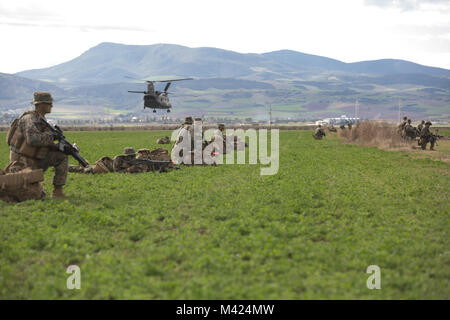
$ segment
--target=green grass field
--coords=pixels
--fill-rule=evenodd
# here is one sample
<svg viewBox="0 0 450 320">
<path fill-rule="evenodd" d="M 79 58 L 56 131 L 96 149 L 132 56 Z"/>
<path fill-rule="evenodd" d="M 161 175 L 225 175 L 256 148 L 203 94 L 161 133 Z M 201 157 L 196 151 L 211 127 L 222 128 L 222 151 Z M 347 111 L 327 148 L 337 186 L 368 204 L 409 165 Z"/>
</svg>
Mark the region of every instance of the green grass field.
<svg viewBox="0 0 450 320">
<path fill-rule="evenodd" d="M 281 131 L 280 136 L 280 167 L 277 175 L 260 176 L 260 165 L 225 165 L 214 167 L 186 167 L 167 173 L 87 175 L 69 174 L 66 192 L 70 197 L 63 200 L 46 199 L 15 204 L 0 203 L 0 299 L 331 299 L 450 299 L 449 201 L 450 195 L 450 163 L 428 159 L 418 159 L 406 152 L 393 152 L 345 144 L 336 139 L 314 140 L 310 131 Z M 121 153 L 125 146 L 155 148 L 157 139 L 169 133 L 160 131 L 118 131 L 112 132 L 68 132 L 67 138 L 82 147 L 82 155 L 92 162 L 104 155 L 112 156 Z M 81 290 L 68 290 L 66 267 L 76 263 L 81 269 Z M 366 286 L 368 265 L 378 265 L 381 269 L 381 290 L 369 290 Z M 0 136 L 0 165 L 4 167 L 9 159 L 3 132 Z M 46 173 L 45 188 L 51 193 L 51 172 Z"/>
</svg>

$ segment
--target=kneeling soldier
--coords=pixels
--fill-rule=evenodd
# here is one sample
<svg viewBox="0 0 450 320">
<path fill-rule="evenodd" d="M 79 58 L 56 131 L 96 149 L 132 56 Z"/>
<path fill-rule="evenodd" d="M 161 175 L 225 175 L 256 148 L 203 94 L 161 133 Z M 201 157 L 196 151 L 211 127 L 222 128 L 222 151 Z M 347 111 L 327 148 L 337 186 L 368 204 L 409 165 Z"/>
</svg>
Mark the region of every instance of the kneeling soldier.
<svg viewBox="0 0 450 320">
<path fill-rule="evenodd" d="M 327 136 L 326 135 L 320 124 L 319 125 L 316 129 L 314 135 L 313 135 L 316 140 L 318 140 L 322 139 L 323 136 Z"/>
<path fill-rule="evenodd" d="M 426 146 L 429 141 L 430 143 L 430 150 L 434 150 L 434 146 L 436 139 L 435 135 L 432 134 L 430 130 L 430 126 L 433 124 L 429 121 L 428 120 L 425 124 L 425 126 L 422 130 L 420 134 L 420 143 L 422 150 L 426 150 Z"/>
<path fill-rule="evenodd" d="M 34 92 L 34 100 L 30 103 L 35 105 L 35 110 L 25 112 L 22 116 L 13 122 L 7 136 L 7 141 L 10 148 L 10 162 L 18 161 L 24 164 L 26 168 L 31 168 L 32 170 L 41 169 L 45 171 L 51 166 L 55 168 L 55 175 L 53 181 L 54 188 L 52 197 L 57 198 L 65 197 L 63 191 L 63 187 L 66 183 L 68 168 L 68 159 L 67 155 L 60 151 L 58 147 L 54 142 L 55 138 L 51 130 L 42 120 L 45 120 L 45 114 L 51 113 L 53 100 L 49 92 Z"/>
</svg>

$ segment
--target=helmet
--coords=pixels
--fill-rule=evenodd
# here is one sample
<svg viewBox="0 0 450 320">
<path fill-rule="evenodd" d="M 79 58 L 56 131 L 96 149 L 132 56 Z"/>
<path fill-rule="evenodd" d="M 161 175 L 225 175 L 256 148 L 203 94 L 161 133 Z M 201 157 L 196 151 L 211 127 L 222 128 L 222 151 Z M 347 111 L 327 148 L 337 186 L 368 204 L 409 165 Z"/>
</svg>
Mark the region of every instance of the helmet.
<svg viewBox="0 0 450 320">
<path fill-rule="evenodd" d="M 185 124 L 193 125 L 191 124 L 193 124 L 193 120 L 192 117 L 186 117 L 184 123 Z"/>
<path fill-rule="evenodd" d="M 124 148 L 124 154 L 127 155 L 134 155 L 136 154 L 135 150 L 131 147 L 128 147 Z"/>
<path fill-rule="evenodd" d="M 424 124 L 427 125 L 431 125 L 433 124 L 429 121 L 428 121 Z"/>
</svg>

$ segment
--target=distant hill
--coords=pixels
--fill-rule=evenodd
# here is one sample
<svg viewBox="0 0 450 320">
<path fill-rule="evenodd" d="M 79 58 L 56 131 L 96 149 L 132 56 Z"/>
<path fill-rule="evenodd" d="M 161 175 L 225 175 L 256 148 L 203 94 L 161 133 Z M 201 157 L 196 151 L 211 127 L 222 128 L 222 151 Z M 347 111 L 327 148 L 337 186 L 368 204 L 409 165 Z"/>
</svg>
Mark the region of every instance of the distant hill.
<svg viewBox="0 0 450 320">
<path fill-rule="evenodd" d="M 277 74 L 277 77 L 292 78 L 301 76 L 302 72 L 336 72 L 355 73 L 371 75 L 383 75 L 397 73 L 405 74 L 412 73 L 438 77 L 450 77 L 450 70 L 424 66 L 406 61 L 390 59 L 352 63 L 345 63 L 334 59 L 287 50 L 278 51 L 261 54 L 244 54 L 216 48 L 191 48 L 178 45 L 166 44 L 144 45 L 127 45 L 112 43 L 102 43 L 84 52 L 81 56 L 69 61 L 49 68 L 30 70 L 17 73 L 17 75 L 33 79 L 49 81 L 64 86 L 74 86 L 84 84 L 115 83 L 124 82 L 125 76 L 144 77 L 162 77 L 172 75 L 185 77 L 190 76 L 201 78 L 257 78 L 261 76 L 269 79 L 268 74 Z"/>
<path fill-rule="evenodd" d="M 446 119 L 450 119 L 450 70 L 425 66 L 402 60 L 387 59 L 347 63 L 335 59 L 288 50 L 283 50 L 259 54 L 246 54 L 215 48 L 193 48 L 170 44 L 140 45 L 127 45 L 112 43 L 101 43 L 74 59 L 52 67 L 25 71 L 14 74 L 0 74 L 0 111 L 21 109 L 29 105 L 33 92 L 39 90 L 50 91 L 56 100 L 58 117 L 87 117 L 148 112 L 143 110 L 142 94 L 128 94 L 128 90 L 146 90 L 144 81 L 131 80 L 125 77 L 156 80 L 164 78 L 185 77 L 195 77 L 194 81 L 183 81 L 172 84 L 170 98 L 174 106 L 171 115 L 175 117 L 196 114 L 224 117 L 250 117 L 261 120 L 268 118 L 268 104 L 272 106 L 273 118 L 311 118 L 354 114 L 355 101 L 359 100 L 362 116 L 370 118 L 396 119 L 398 115 L 398 102 L 402 101 L 404 112 L 408 112 L 408 116 Z M 160 83 L 155 85 L 160 91 L 164 86 Z"/>
<path fill-rule="evenodd" d="M 33 100 L 33 93 L 36 91 L 50 91 L 54 97 L 62 96 L 64 90 L 50 83 L 42 81 L 34 80 L 10 74 L 0 73 L 0 106 L 16 107 L 23 106 L 21 107 L 29 106 L 29 102 Z"/>
</svg>

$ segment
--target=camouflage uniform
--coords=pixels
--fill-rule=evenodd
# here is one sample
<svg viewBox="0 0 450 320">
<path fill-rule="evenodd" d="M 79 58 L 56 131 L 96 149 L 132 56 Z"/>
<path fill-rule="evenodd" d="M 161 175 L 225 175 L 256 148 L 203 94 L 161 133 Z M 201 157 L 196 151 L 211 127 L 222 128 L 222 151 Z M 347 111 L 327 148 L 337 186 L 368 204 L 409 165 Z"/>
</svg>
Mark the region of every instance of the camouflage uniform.
<svg viewBox="0 0 450 320">
<path fill-rule="evenodd" d="M 129 173 L 136 173 L 147 172 L 149 168 L 145 165 L 133 165 L 129 162 L 136 159 L 136 154 L 133 148 L 129 147 L 128 147 L 124 149 L 124 155 L 120 155 L 116 156 L 113 160 L 113 166 L 114 172 Z"/>
<path fill-rule="evenodd" d="M 425 121 L 422 120 L 420 124 L 419 124 L 417 128 L 419 133 L 419 135 L 422 130 L 424 126 Z"/>
<path fill-rule="evenodd" d="M 67 155 L 60 151 L 54 142 L 54 136 L 51 130 L 41 121 L 46 119 L 35 111 L 27 111 L 17 120 L 17 129 L 12 135 L 10 143 L 10 162 L 18 161 L 24 164 L 27 168 L 31 168 L 32 170 L 41 169 L 45 172 L 51 166 L 55 168 L 55 175 L 53 181 L 53 186 L 64 186 L 66 182 L 68 170 L 68 159 Z M 35 100 L 32 104 L 43 103 L 52 104 L 52 99 L 50 93 L 38 92 L 34 93 Z"/>
<path fill-rule="evenodd" d="M 424 128 L 422 130 L 420 136 L 420 141 L 419 141 L 422 148 L 422 150 L 426 150 L 426 146 L 430 141 L 430 150 L 434 150 L 434 146 L 436 139 L 434 135 L 431 132 L 429 128 L 431 126 L 431 122 L 427 121 Z"/>
<path fill-rule="evenodd" d="M 399 124 L 398 128 L 398 132 L 401 136 L 403 134 L 403 130 L 407 122 L 407 117 L 404 117 L 402 122 Z"/>
<path fill-rule="evenodd" d="M 158 139 L 157 142 L 159 144 L 170 144 L 170 140 L 168 136 L 166 136 L 166 137 Z"/>
<path fill-rule="evenodd" d="M 184 122 L 181 127 L 178 134 L 173 147 L 174 147 L 183 141 L 183 137 L 187 134 L 189 134 L 191 139 L 191 150 L 192 154 L 191 158 L 193 164 L 194 160 L 193 152 L 194 148 L 194 132 L 193 121 L 192 117 L 186 117 Z M 180 150 L 180 152 L 179 156 L 183 158 L 183 150 Z"/>
<path fill-rule="evenodd" d="M 320 125 L 319 125 L 318 129 L 317 127 L 314 134 L 314 138 L 317 140 L 319 140 L 323 138 L 323 136 L 326 136 L 325 132 L 323 130 Z"/>
<path fill-rule="evenodd" d="M 100 159 L 93 164 L 95 165 L 89 165 L 85 168 L 80 165 L 77 166 L 73 165 L 69 165 L 69 172 L 78 173 L 83 173 L 102 174 L 112 172 L 114 171 L 113 166 L 113 161 L 114 160 L 109 157 L 105 156 Z"/>
</svg>

